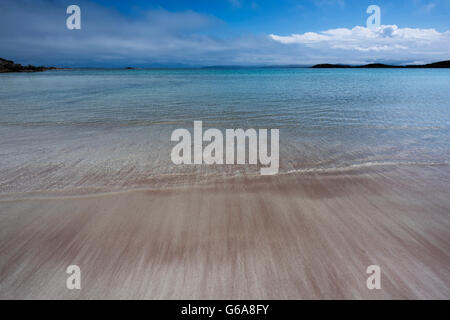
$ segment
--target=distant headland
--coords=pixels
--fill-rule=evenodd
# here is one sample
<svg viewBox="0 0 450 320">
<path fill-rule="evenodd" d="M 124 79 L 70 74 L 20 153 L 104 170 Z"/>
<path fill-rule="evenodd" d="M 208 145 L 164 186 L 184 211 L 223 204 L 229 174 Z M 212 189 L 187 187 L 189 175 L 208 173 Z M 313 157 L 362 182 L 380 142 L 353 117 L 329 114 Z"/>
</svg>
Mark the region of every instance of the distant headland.
<svg viewBox="0 0 450 320">
<path fill-rule="evenodd" d="M 12 61 L 0 58 L 0 73 L 19 72 L 41 72 L 49 70 L 57 70 L 58 68 L 53 67 L 35 66 L 31 65 L 25 66 L 20 65 L 22 64 L 17 64 Z"/>
<path fill-rule="evenodd" d="M 392 65 L 377 63 L 362 65 L 356 66 L 337 64 L 318 64 L 311 67 L 314 68 L 450 68 L 450 60 L 446 60 L 448 61 L 442 61 L 429 64 L 419 65 L 410 65 L 400 66 Z"/>
</svg>

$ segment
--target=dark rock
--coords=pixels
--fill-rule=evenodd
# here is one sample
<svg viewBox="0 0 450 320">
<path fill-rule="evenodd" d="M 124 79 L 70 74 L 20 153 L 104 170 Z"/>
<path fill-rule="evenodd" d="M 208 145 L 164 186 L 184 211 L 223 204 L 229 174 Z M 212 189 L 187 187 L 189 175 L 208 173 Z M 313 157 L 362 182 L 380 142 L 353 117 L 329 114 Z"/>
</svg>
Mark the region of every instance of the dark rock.
<svg viewBox="0 0 450 320">
<path fill-rule="evenodd" d="M 48 70 L 53 70 L 57 69 L 53 67 L 35 66 L 31 65 L 25 66 L 20 65 L 22 64 L 16 64 L 12 61 L 0 58 L 0 73 L 15 72 L 40 72 Z"/>
</svg>

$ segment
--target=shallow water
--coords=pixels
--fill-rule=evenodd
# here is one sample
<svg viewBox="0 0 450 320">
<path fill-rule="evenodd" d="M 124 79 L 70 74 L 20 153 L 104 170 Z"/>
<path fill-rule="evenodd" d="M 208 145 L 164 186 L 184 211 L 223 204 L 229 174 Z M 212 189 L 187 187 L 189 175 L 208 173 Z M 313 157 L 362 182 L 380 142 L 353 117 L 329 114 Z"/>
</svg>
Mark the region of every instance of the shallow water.
<svg viewBox="0 0 450 320">
<path fill-rule="evenodd" d="M 254 69 L 134 70 L 89 70 L 55 71 L 31 74 L 0 74 L 0 193 L 7 193 L 80 188 L 110 190 L 139 187 L 160 187 L 168 184 L 195 183 L 225 176 L 260 174 L 258 166 L 175 166 L 170 159 L 170 153 L 175 143 L 170 142 L 170 135 L 175 128 L 192 129 L 194 120 L 203 120 L 203 128 L 280 128 L 280 173 L 301 172 L 323 172 L 364 167 L 375 171 L 381 166 L 418 165 L 448 165 L 450 161 L 450 70 L 334 69 Z"/>
</svg>

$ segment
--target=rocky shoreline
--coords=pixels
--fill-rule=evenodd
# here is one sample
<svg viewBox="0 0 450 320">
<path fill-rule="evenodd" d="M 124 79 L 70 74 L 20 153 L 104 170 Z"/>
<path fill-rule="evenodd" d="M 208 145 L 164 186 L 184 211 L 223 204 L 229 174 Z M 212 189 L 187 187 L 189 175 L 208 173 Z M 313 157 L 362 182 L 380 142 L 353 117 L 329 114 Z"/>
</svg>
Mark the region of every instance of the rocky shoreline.
<svg viewBox="0 0 450 320">
<path fill-rule="evenodd" d="M 35 66 L 31 65 L 25 66 L 20 65 L 22 64 L 17 64 L 12 61 L 0 58 L 0 73 L 21 72 L 41 72 L 49 70 L 57 70 L 57 68 L 53 67 Z"/>
</svg>

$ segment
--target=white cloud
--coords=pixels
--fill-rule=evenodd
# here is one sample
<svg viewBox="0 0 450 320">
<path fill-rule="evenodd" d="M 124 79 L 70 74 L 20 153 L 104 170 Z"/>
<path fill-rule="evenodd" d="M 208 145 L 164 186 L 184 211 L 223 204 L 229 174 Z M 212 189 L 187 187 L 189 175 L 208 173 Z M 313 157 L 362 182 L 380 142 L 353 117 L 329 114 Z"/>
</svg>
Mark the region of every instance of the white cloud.
<svg viewBox="0 0 450 320">
<path fill-rule="evenodd" d="M 440 47 L 446 50 L 450 50 L 450 31 L 440 33 L 434 29 L 400 28 L 395 25 L 383 25 L 378 28 L 370 29 L 365 27 L 357 26 L 351 29 L 344 28 L 332 29 L 317 33 L 313 32 L 308 32 L 301 34 L 293 34 L 289 36 L 281 36 L 273 34 L 269 35 L 270 38 L 282 44 L 299 44 L 309 47 L 325 49 L 339 49 L 353 51 L 370 52 L 410 50 L 433 48 Z"/>
</svg>

